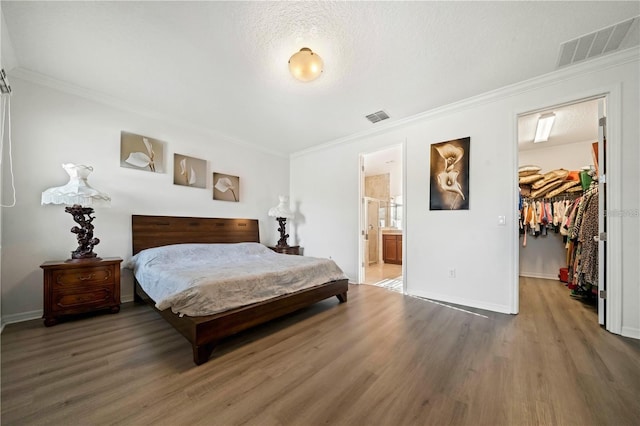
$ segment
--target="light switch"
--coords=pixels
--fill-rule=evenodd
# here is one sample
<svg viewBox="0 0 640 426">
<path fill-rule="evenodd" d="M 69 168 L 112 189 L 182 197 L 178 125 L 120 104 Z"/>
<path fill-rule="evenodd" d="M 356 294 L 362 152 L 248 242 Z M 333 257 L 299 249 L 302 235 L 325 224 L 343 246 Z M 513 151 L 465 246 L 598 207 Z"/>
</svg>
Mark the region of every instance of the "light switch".
<svg viewBox="0 0 640 426">
<path fill-rule="evenodd" d="M 504 216 L 498 216 L 498 225 L 503 226 L 506 224 L 506 217 Z"/>
</svg>

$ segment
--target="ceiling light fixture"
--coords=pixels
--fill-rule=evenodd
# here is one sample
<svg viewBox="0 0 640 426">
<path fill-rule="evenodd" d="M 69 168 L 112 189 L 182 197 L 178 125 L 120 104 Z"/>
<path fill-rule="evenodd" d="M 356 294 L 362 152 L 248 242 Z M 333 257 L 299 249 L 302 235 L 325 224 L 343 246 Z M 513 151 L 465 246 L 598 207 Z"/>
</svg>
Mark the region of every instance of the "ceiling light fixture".
<svg viewBox="0 0 640 426">
<path fill-rule="evenodd" d="M 535 143 L 544 142 L 548 141 L 555 118 L 555 114 L 552 112 L 550 113 L 546 113 L 541 115 L 538 119 L 535 136 L 533 142 Z"/>
<path fill-rule="evenodd" d="M 304 82 L 308 82 L 313 80 L 320 76 L 323 71 L 323 62 L 321 58 L 309 48 L 304 47 L 298 52 L 291 56 L 289 60 L 289 69 L 292 75 L 297 79 Z"/>
</svg>

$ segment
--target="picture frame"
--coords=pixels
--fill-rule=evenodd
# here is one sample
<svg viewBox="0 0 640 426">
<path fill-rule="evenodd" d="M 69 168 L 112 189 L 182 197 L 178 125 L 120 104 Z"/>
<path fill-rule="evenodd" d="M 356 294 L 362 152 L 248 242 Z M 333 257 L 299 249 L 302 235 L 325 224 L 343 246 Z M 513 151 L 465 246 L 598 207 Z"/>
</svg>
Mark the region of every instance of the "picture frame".
<svg viewBox="0 0 640 426">
<path fill-rule="evenodd" d="M 215 172 L 213 174 L 213 200 L 223 201 L 240 202 L 240 178 L 236 176 Z"/>
<path fill-rule="evenodd" d="M 207 164 L 206 160 L 188 156 L 182 154 L 174 153 L 174 163 L 173 170 L 174 184 L 177 185 L 206 189 Z"/>
<path fill-rule="evenodd" d="M 469 160 L 470 136 L 465 138 L 450 140 L 431 145 L 430 156 L 430 210 L 469 210 Z"/>
<path fill-rule="evenodd" d="M 146 136 L 136 134 L 124 131 L 121 131 L 121 142 L 120 163 L 121 167 L 157 173 L 164 173 L 164 152 L 165 142 Z"/>
</svg>

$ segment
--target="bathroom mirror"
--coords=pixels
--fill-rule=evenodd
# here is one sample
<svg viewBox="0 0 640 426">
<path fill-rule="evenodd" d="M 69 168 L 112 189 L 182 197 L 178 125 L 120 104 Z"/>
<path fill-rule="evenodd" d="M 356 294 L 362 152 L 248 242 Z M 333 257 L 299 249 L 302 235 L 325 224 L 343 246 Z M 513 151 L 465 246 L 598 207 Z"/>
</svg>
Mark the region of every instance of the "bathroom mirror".
<svg viewBox="0 0 640 426">
<path fill-rule="evenodd" d="M 379 226 L 382 228 L 389 226 L 388 215 L 389 217 L 389 206 L 387 202 L 385 201 L 380 201 L 379 204 Z"/>
<path fill-rule="evenodd" d="M 389 226 L 400 229 L 402 229 L 403 205 L 392 202 L 389 209 L 390 213 L 390 221 Z"/>
</svg>

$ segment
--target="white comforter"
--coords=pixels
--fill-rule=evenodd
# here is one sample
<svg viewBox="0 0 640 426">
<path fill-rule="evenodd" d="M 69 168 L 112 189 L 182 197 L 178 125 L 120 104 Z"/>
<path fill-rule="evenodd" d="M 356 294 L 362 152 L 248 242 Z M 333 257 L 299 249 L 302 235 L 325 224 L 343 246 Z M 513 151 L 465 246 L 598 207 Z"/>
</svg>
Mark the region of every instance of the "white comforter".
<svg viewBox="0 0 640 426">
<path fill-rule="evenodd" d="M 319 285 L 334 280 L 347 278 L 343 272 L 332 260 L 300 256 L 279 254 L 258 243 L 240 243 L 236 244 L 180 244 L 147 249 L 133 256 L 129 264 L 142 288 L 156 303 L 156 307 L 161 310 L 171 308 L 174 313 L 192 316 L 203 316 L 254 303 Z"/>
</svg>

